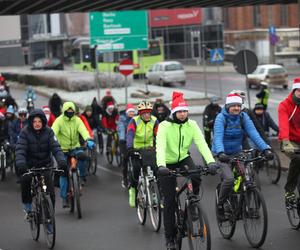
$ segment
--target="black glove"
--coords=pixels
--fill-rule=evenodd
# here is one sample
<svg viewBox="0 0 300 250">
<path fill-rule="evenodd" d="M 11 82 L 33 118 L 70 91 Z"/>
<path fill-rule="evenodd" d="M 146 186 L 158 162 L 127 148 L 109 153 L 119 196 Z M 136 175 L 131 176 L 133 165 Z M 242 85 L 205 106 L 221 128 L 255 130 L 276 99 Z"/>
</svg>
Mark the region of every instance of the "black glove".
<svg viewBox="0 0 300 250">
<path fill-rule="evenodd" d="M 272 151 L 269 149 L 267 149 L 263 151 L 263 155 L 266 159 L 267 160 L 273 160 L 274 159 L 274 155 Z"/>
<path fill-rule="evenodd" d="M 67 162 L 61 162 L 59 163 L 58 164 L 58 168 L 59 170 L 63 170 L 65 172 L 61 173 L 60 174 L 60 175 L 65 176 L 67 176 L 68 172 L 68 167 L 66 163 Z"/>
<path fill-rule="evenodd" d="M 129 147 L 131 148 L 127 148 L 127 155 L 128 157 L 133 156 L 133 155 L 135 151 L 133 147 Z"/>
<path fill-rule="evenodd" d="M 17 172 L 18 176 L 21 176 L 28 171 L 27 167 L 25 166 L 18 166 L 17 168 Z"/>
<path fill-rule="evenodd" d="M 167 167 L 161 166 L 159 167 L 157 172 L 158 176 L 163 177 L 164 176 L 168 176 L 170 173 L 170 171 Z"/>
<path fill-rule="evenodd" d="M 207 167 L 208 167 L 209 172 L 211 175 L 215 175 L 216 174 L 218 169 L 220 168 L 219 164 L 215 162 L 211 162 L 213 163 L 209 163 Z"/>
<path fill-rule="evenodd" d="M 222 152 L 218 154 L 218 158 L 220 161 L 221 162 L 228 163 L 230 160 L 230 156 L 227 155 L 223 152 Z"/>
</svg>

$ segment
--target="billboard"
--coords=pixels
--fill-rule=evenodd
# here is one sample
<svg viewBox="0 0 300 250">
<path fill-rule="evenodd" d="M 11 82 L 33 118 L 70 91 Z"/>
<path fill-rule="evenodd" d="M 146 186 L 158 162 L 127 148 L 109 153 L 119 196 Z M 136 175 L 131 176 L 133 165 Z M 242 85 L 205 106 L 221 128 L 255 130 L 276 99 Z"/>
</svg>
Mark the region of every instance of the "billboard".
<svg viewBox="0 0 300 250">
<path fill-rule="evenodd" d="M 157 27 L 170 26 L 187 25 L 200 24 L 202 20 L 202 9 L 200 8 L 182 8 L 180 9 L 166 9 L 150 10 L 149 13 L 149 23 L 150 27 Z"/>
</svg>

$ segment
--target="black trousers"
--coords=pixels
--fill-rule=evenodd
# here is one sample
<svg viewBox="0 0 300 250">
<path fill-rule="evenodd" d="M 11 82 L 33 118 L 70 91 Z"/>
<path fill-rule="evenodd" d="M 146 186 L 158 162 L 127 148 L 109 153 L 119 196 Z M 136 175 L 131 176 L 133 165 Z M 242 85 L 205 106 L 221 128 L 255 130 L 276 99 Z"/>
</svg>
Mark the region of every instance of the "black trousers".
<svg viewBox="0 0 300 250">
<path fill-rule="evenodd" d="M 160 187 L 164 198 L 164 208 L 163 212 L 165 233 L 165 238 L 174 238 L 176 234 L 175 219 L 175 209 L 177 205 L 175 200 L 176 194 L 176 177 L 171 176 L 169 177 L 161 177 L 159 180 Z M 167 164 L 167 168 L 174 170 L 177 168 L 182 168 L 187 165 L 189 169 L 197 169 L 191 157 L 190 156 L 176 164 Z M 193 189 L 195 194 L 199 194 L 199 189 L 201 181 L 200 177 L 192 178 Z"/>
<path fill-rule="evenodd" d="M 207 128 L 204 129 L 204 134 L 205 140 L 209 148 L 211 148 L 211 139 L 212 135 L 211 137 L 212 132 L 213 131 Z"/>
<path fill-rule="evenodd" d="M 298 158 L 292 158 L 290 163 L 288 172 L 287 181 L 285 187 L 285 191 L 289 192 L 293 192 L 298 184 L 298 191 L 300 191 L 299 189 L 300 181 L 300 159 Z"/>
<path fill-rule="evenodd" d="M 122 168 L 123 179 L 127 179 L 128 171 L 128 156 L 127 152 L 126 141 L 122 140 L 121 141 L 120 139 L 119 144 L 120 151 L 123 157 Z"/>
<path fill-rule="evenodd" d="M 31 203 L 32 201 L 31 189 L 31 185 L 32 177 L 27 175 L 28 176 L 21 177 L 21 188 L 22 202 L 25 203 Z M 45 183 L 50 194 L 51 199 L 54 207 L 55 204 L 55 197 L 54 186 L 52 178 L 52 175 L 49 173 L 45 173 Z"/>
<path fill-rule="evenodd" d="M 98 140 L 98 144 L 100 152 L 103 151 L 103 136 L 101 132 L 97 132 Z"/>
</svg>

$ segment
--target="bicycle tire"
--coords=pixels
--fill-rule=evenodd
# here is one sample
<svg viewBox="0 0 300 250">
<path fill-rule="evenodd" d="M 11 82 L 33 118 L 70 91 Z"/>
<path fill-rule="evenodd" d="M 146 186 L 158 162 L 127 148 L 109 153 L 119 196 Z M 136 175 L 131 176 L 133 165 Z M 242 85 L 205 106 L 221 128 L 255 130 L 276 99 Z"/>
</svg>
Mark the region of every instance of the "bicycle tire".
<svg viewBox="0 0 300 250">
<path fill-rule="evenodd" d="M 32 239 L 36 241 L 39 239 L 40 231 L 40 208 L 38 203 L 37 198 L 35 195 L 32 199 L 32 212 L 31 217 L 29 221 L 30 228 Z"/>
<path fill-rule="evenodd" d="M 259 191 L 261 191 L 261 181 L 259 175 L 259 169 L 257 165 L 256 167 L 252 169 L 252 174 L 253 180 L 255 184 Z"/>
<path fill-rule="evenodd" d="M 292 228 L 292 229 L 299 230 L 300 228 L 300 202 L 299 198 L 295 200 L 295 204 L 291 204 L 288 209 L 287 207 L 286 210 L 289 222 Z"/>
<path fill-rule="evenodd" d="M 80 198 L 80 186 L 78 173 L 77 171 L 73 171 L 72 174 L 73 193 L 74 211 L 74 213 L 78 219 L 81 219 L 82 217 L 81 207 Z"/>
<path fill-rule="evenodd" d="M 280 179 L 281 175 L 281 162 L 279 157 L 277 153 L 275 151 L 274 153 L 274 159 L 271 161 L 266 162 L 266 173 L 270 182 L 273 184 L 277 184 Z"/>
<path fill-rule="evenodd" d="M 219 213 L 218 215 L 217 203 L 219 195 L 220 189 L 221 184 L 218 184 L 215 194 L 215 205 L 217 222 L 219 230 L 221 234 L 224 239 L 231 239 L 235 232 L 236 226 L 236 221 L 235 217 L 228 218 L 227 220 L 223 220 L 221 219 Z"/>
<path fill-rule="evenodd" d="M 149 193 L 148 197 L 149 211 L 151 223 L 154 231 L 157 232 L 160 230 L 161 224 L 161 212 L 162 214 L 161 207 L 161 203 L 160 194 L 157 182 L 155 181 L 151 181 L 149 187 Z"/>
<path fill-rule="evenodd" d="M 43 222 L 44 230 L 46 241 L 47 247 L 52 250 L 55 244 L 56 235 L 56 231 L 55 218 L 53 205 L 49 195 L 45 195 L 42 201 L 43 213 Z"/>
<path fill-rule="evenodd" d="M 96 147 L 94 147 L 91 152 L 90 165 L 90 174 L 96 175 L 97 169 L 97 154 Z"/>
<path fill-rule="evenodd" d="M 211 248 L 211 237 L 210 228 L 207 215 L 206 214 L 202 208 L 200 203 L 199 201 L 188 206 L 187 221 L 187 233 L 189 249 L 192 250 L 198 250 L 203 249 L 210 250 Z M 191 208 L 193 206 L 193 210 L 194 209 L 198 211 L 194 214 L 195 217 L 193 221 Z"/>
<path fill-rule="evenodd" d="M 122 157 L 119 146 L 116 145 L 116 149 L 115 153 L 117 166 L 120 167 L 122 166 L 122 159 L 121 155 Z"/>
<path fill-rule="evenodd" d="M 184 217 L 183 213 L 184 212 L 176 208 L 175 213 L 175 221 L 176 219 L 175 225 L 177 225 L 176 235 L 175 238 L 175 242 L 176 250 L 181 250 L 182 248 L 182 239 L 184 236 L 185 232 L 183 232 L 184 230 L 184 225 L 181 225 L 180 222 L 185 220 L 182 218 Z"/>
<path fill-rule="evenodd" d="M 266 238 L 268 226 L 268 216 L 265 201 L 259 190 L 255 189 L 248 189 L 244 195 L 244 199 L 242 215 L 243 220 L 244 224 L 244 229 L 246 237 L 250 245 L 255 248 L 262 246 Z M 259 219 L 259 225 L 263 224 L 262 225 L 262 230 L 259 230 L 256 226 L 253 233 L 258 236 L 258 232 L 261 231 L 261 233 L 257 239 L 254 239 L 250 233 L 250 229 L 254 228 L 253 224 L 250 225 L 250 222 L 254 222 Z M 261 212 L 257 211 L 261 208 L 262 210 Z M 263 219 L 260 221 L 262 215 Z"/>
<path fill-rule="evenodd" d="M 4 156 L 2 153 L 0 157 L 1 175 L 1 181 L 4 181 L 6 177 L 6 168 L 4 160 Z"/>
<path fill-rule="evenodd" d="M 106 157 L 109 164 L 112 164 L 113 160 L 113 153 L 111 149 L 110 150 L 106 152 Z"/>
<path fill-rule="evenodd" d="M 142 183 L 140 182 L 139 181 L 137 189 L 136 204 L 136 209 L 138 220 L 141 225 L 144 225 L 146 221 L 147 215 L 147 197 L 144 196 L 146 196 L 145 189 Z"/>
</svg>

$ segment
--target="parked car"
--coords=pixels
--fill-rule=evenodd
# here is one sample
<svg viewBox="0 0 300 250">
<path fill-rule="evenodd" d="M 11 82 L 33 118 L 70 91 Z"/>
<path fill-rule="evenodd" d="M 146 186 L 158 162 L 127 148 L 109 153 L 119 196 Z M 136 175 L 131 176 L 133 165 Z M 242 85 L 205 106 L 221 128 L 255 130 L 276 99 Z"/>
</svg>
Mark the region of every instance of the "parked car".
<svg viewBox="0 0 300 250">
<path fill-rule="evenodd" d="M 157 84 L 161 86 L 167 85 L 167 84 L 179 82 L 181 85 L 185 85 L 186 81 L 186 74 L 182 64 L 180 62 L 174 61 L 167 61 L 163 62 L 157 63 L 151 66 L 146 74 L 146 80 L 148 84 Z"/>
<path fill-rule="evenodd" d="M 39 59 L 33 63 L 32 70 L 63 70 L 64 68 L 63 62 L 60 59 L 56 58 L 41 58 L 43 59 Z"/>
<path fill-rule="evenodd" d="M 253 73 L 248 75 L 247 84 L 248 82 L 249 88 L 255 87 L 259 87 L 261 81 L 264 81 L 269 83 L 269 85 L 280 86 L 281 86 L 285 89 L 289 88 L 288 87 L 288 74 L 285 68 L 280 65 L 272 64 L 267 64 L 263 65 L 259 65 Z"/>
</svg>

